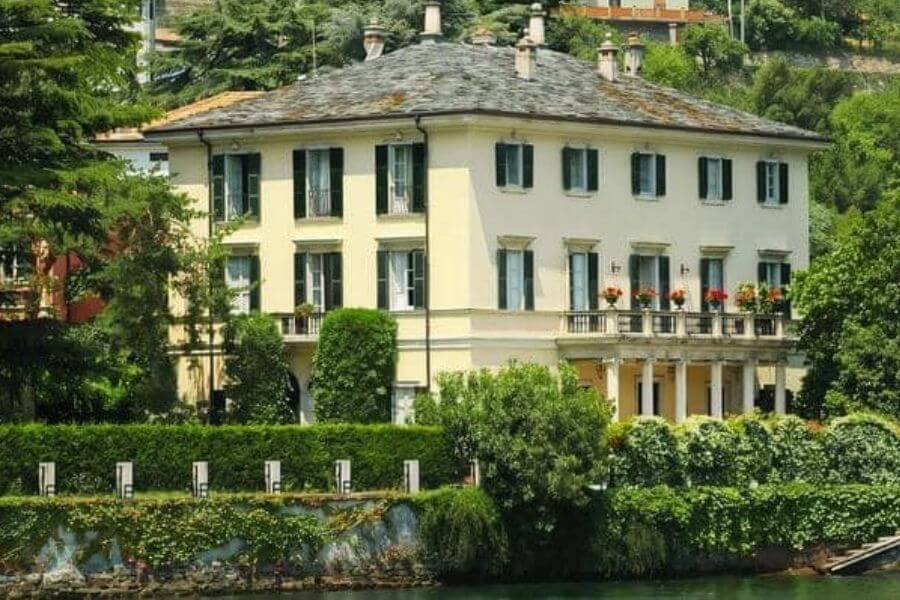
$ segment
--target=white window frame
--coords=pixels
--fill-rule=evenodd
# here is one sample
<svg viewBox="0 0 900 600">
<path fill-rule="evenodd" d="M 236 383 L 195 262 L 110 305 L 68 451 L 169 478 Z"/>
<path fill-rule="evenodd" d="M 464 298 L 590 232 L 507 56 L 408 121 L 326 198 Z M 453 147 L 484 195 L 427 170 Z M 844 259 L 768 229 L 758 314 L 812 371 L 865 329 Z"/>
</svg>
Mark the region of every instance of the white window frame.
<svg viewBox="0 0 900 600">
<path fill-rule="evenodd" d="M 657 199 L 656 170 L 656 153 L 638 152 L 639 159 L 638 163 L 638 197 L 644 199 Z M 640 163 L 646 158 L 649 162 L 649 191 L 645 191 L 641 189 L 641 183 L 643 170 Z"/>
<path fill-rule="evenodd" d="M 407 214 L 412 212 L 413 194 L 413 143 L 388 144 L 388 214 Z M 397 152 L 401 147 L 409 158 L 404 170 L 405 181 L 403 181 L 405 194 L 397 196 L 396 191 L 396 181 L 395 174 L 397 159 Z"/>
<path fill-rule="evenodd" d="M 652 298 L 650 308 L 653 310 L 660 310 L 660 299 L 659 295 L 660 289 L 659 266 L 660 254 L 639 254 L 639 276 L 638 274 L 639 289 L 645 287 L 651 287 L 657 292 L 657 296 Z M 640 262 L 646 259 L 652 260 L 652 283 L 646 286 L 641 285 L 640 271 L 642 266 Z M 635 293 L 636 290 L 632 290 L 632 294 Z"/>
<path fill-rule="evenodd" d="M 525 143 L 520 141 L 508 141 L 503 143 L 505 147 L 504 160 L 504 170 L 506 183 L 504 187 L 514 189 L 524 189 L 524 149 Z M 513 182 L 510 176 L 510 148 L 516 148 L 517 156 L 517 160 L 518 176 L 517 181 Z"/>
<path fill-rule="evenodd" d="M 236 254 L 227 257 L 225 268 L 225 278 L 226 286 L 231 289 L 239 288 L 238 294 L 232 299 L 231 314 L 237 315 L 244 314 L 249 314 L 250 310 L 251 294 L 250 286 L 252 285 L 251 276 L 251 255 L 245 254 Z M 246 282 L 239 280 L 236 281 L 231 279 L 231 271 L 230 266 L 233 261 L 246 261 Z"/>
<path fill-rule="evenodd" d="M 507 249 L 505 254 L 506 266 L 506 310 L 511 311 L 524 311 L 526 299 L 525 280 L 525 250 L 519 249 Z M 514 257 L 518 259 L 518 265 L 519 270 L 517 280 L 512 275 L 511 264 L 512 266 Z M 513 302 L 515 298 L 518 302 Z"/>
<path fill-rule="evenodd" d="M 776 205 L 780 204 L 780 163 L 777 161 L 764 161 L 765 167 L 765 199 L 764 204 L 769 205 Z"/>
<path fill-rule="evenodd" d="M 583 294 L 584 306 L 580 308 L 576 306 L 575 297 L 570 297 L 568 306 L 573 307 L 572 310 L 579 311 L 585 311 L 590 310 L 590 286 L 589 281 L 590 277 L 589 272 L 589 253 L 580 251 L 570 251 L 568 265 L 572 270 L 574 262 L 572 258 L 577 256 L 583 259 L 583 269 L 581 285 L 583 286 Z M 576 280 L 576 275 L 574 271 L 569 274 L 569 281 L 572 282 Z M 570 294 L 573 294 L 574 289 L 570 289 Z M 570 286 L 570 288 L 577 288 L 577 286 Z"/>
<path fill-rule="evenodd" d="M 306 165 L 307 215 L 314 217 L 331 217 L 331 192 L 330 169 L 330 148 L 320 147 L 311 147 L 306 150 L 305 155 Z M 324 165 L 326 187 L 322 190 L 313 172 L 313 156 L 314 152 L 317 156 L 321 156 L 325 159 L 320 158 L 319 166 Z M 316 190 L 322 197 L 316 197 Z"/>
<path fill-rule="evenodd" d="M 310 304 L 313 305 L 315 312 L 324 312 L 325 300 L 325 288 L 326 284 L 325 280 L 324 257 L 324 253 L 308 253 L 306 263 L 306 282 Z M 319 298 L 317 302 L 316 296 L 318 290 Z"/>
<path fill-rule="evenodd" d="M 391 405 L 391 422 L 395 425 L 406 425 L 415 423 L 414 402 L 416 395 L 416 389 L 422 387 L 420 384 L 411 382 L 397 382 L 392 386 Z M 408 394 L 408 406 L 401 410 L 399 403 L 399 390 Z"/>
<path fill-rule="evenodd" d="M 411 286 L 410 282 L 413 278 L 414 260 L 412 256 L 412 250 L 392 250 L 388 252 L 388 306 L 390 311 L 397 312 L 404 312 L 416 310 L 414 305 L 409 302 L 410 295 L 414 292 L 414 281 Z M 404 290 L 403 296 L 404 300 L 402 304 L 395 302 L 399 295 L 395 295 L 395 289 L 399 289 L 400 286 L 395 286 L 398 275 L 402 277 L 401 283 Z M 395 267 L 395 261 L 394 257 L 400 255 L 404 256 L 407 264 L 400 275 Z"/>
<path fill-rule="evenodd" d="M 588 193 L 588 146 L 569 146 L 571 162 L 570 160 L 570 168 L 576 161 L 579 163 L 576 170 L 580 173 L 581 181 L 581 185 L 576 185 L 573 176 L 575 173 L 570 170 L 569 175 L 570 191 L 577 193 Z"/>
<path fill-rule="evenodd" d="M 724 200 L 724 157 L 720 156 L 705 156 L 707 173 L 706 174 L 706 201 L 719 202 Z M 715 179 L 712 175 L 711 165 L 716 162 L 718 171 Z"/>
</svg>

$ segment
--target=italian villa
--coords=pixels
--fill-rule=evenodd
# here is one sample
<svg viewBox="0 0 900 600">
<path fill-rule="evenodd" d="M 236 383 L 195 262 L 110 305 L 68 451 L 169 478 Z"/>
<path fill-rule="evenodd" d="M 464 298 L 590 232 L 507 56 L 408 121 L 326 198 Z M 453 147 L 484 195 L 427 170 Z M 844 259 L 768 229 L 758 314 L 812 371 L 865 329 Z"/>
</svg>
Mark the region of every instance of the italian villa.
<svg viewBox="0 0 900 600">
<path fill-rule="evenodd" d="M 817 134 L 705 101 L 648 82 L 640 76 L 642 47 L 635 37 L 622 50 L 606 40 L 594 64 L 545 48 L 543 12 L 534 10 L 528 32 L 514 47 L 497 47 L 485 32 L 465 44 L 442 40 L 440 4 L 429 2 L 420 43 L 387 53 L 384 30 L 374 23 L 365 33 L 366 60 L 237 102 L 171 120 L 144 130 L 147 140 L 166 146 L 173 184 L 209 215 L 194 222 L 195 233 L 206 236 L 219 224 L 240 217 L 243 223 L 227 237 L 226 283 L 240 289 L 233 311 L 274 314 L 282 330 L 300 420 L 312 420 L 311 363 L 323 315 L 340 306 L 387 310 L 398 320 L 398 361 L 392 411 L 397 422 L 409 420 L 413 395 L 444 371 L 499 367 L 511 360 L 574 364 L 585 386 L 594 386 L 614 403 L 617 417 L 655 413 L 677 422 L 692 414 L 741 413 L 759 406 L 782 412 L 803 363 L 792 348 L 789 303 L 780 300 L 768 314 L 741 313 L 735 303 L 735 289 L 745 280 L 782 289 L 808 262 L 808 155 L 828 142 Z M 221 349 L 178 355 L 179 393 L 184 400 L 224 403 Z M 613 308 L 604 299 L 606 288 L 619 288 L 623 295 Z M 720 306 L 708 301 L 710 289 L 730 295 Z M 177 347 L 184 333 L 174 328 L 171 339 Z M 634 293 L 652 290 L 642 302 Z"/>
</svg>

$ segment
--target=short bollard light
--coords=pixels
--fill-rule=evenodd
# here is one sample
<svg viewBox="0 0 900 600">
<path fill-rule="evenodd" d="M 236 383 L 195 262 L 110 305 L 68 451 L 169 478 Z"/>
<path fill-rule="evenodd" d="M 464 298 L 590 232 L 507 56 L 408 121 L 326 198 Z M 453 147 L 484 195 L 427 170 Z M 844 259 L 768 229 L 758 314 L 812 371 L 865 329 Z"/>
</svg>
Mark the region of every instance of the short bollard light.
<svg viewBox="0 0 900 600">
<path fill-rule="evenodd" d="M 134 495 L 133 468 L 133 463 L 129 461 L 116 463 L 116 496 L 120 499 L 132 499 Z"/>
<path fill-rule="evenodd" d="M 38 487 L 40 496 L 52 497 L 56 495 L 55 462 L 40 462 L 38 466 Z"/>
<path fill-rule="evenodd" d="M 267 494 L 280 494 L 282 490 L 281 469 L 281 462 L 277 460 L 267 460 L 264 464 L 265 488 Z"/>
<path fill-rule="evenodd" d="M 192 471 L 192 493 L 195 498 L 208 498 L 209 494 L 209 470 L 207 461 L 194 461 Z"/>
<path fill-rule="evenodd" d="M 404 460 L 404 487 L 406 492 L 410 494 L 417 494 L 420 490 L 420 477 L 419 460 Z"/>
<path fill-rule="evenodd" d="M 349 459 L 335 460 L 335 479 L 336 489 L 338 494 L 348 494 L 352 491 L 351 476 L 351 463 Z"/>
</svg>

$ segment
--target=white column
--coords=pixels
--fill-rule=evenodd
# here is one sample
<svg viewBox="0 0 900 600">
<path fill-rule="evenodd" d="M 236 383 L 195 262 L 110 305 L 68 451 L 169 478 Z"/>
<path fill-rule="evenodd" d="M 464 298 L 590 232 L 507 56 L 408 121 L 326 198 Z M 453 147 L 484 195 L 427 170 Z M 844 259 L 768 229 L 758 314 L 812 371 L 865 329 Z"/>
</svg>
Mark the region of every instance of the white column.
<svg viewBox="0 0 900 600">
<path fill-rule="evenodd" d="M 618 421 L 620 416 L 619 397 L 619 369 L 620 361 L 616 358 L 605 360 L 605 368 L 606 396 L 608 401 L 612 403 L 614 411 L 613 416 L 613 421 Z"/>
<path fill-rule="evenodd" d="M 780 362 L 775 365 L 775 412 L 778 414 L 786 414 L 786 365 Z"/>
<path fill-rule="evenodd" d="M 742 371 L 742 413 L 747 414 L 752 413 L 754 409 L 754 400 L 756 385 L 756 361 L 753 359 L 749 359 L 743 364 Z"/>
<path fill-rule="evenodd" d="M 654 413 L 653 409 L 654 405 L 653 398 L 654 362 L 652 358 L 646 358 L 642 365 L 642 383 L 641 406 L 641 414 L 647 416 L 652 416 Z"/>
<path fill-rule="evenodd" d="M 722 361 L 713 361 L 710 365 L 710 392 L 711 396 L 710 409 L 710 416 L 721 419 L 723 416 L 723 386 L 722 382 L 723 366 Z"/>
<path fill-rule="evenodd" d="M 687 417 L 687 360 L 678 360 L 675 366 L 675 417 L 676 423 L 681 423 L 685 421 Z"/>
</svg>

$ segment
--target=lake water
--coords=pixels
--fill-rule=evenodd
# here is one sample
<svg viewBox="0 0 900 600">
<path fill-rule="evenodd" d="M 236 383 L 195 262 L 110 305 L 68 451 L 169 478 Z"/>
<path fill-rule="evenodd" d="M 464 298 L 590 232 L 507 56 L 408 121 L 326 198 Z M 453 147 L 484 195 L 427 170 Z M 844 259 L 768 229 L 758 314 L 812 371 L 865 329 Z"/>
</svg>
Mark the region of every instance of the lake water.
<svg viewBox="0 0 900 600">
<path fill-rule="evenodd" d="M 572 600 L 594 598 L 605 598 L 625 600 L 651 600 L 664 599 L 709 600 L 713 599 L 742 600 L 758 599 L 773 600 L 900 600 L 900 573 L 890 573 L 841 577 L 798 576 L 712 577 L 654 581 L 504 585 L 487 586 L 426 588 L 398 590 L 371 590 L 336 592 L 308 592 L 230 596 L 232 600 L 248 600 L 266 597 L 285 600 L 522 600 L 535 598 L 553 600 Z"/>
</svg>

